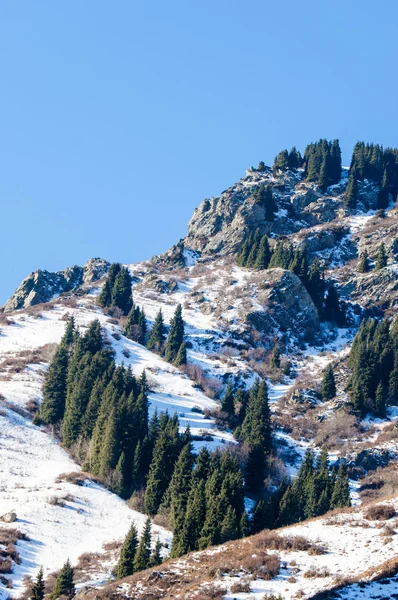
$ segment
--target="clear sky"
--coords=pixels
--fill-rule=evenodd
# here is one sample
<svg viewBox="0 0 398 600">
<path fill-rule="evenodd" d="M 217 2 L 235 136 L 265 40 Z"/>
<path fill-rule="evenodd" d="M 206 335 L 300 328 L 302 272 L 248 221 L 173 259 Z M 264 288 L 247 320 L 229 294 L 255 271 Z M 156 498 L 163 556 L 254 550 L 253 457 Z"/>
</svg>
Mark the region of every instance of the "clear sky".
<svg viewBox="0 0 398 600">
<path fill-rule="evenodd" d="M 143 0 L 20 0 L 0 3 L 0 196 L 1 208 L 0 302 L 4 302 L 24 277 L 37 268 L 59 270 L 98 255 L 112 261 L 135 262 L 164 251 L 185 234 L 187 222 L 201 199 L 218 194 L 243 175 L 247 167 L 262 160 L 270 164 L 278 150 L 295 145 L 302 151 L 307 143 L 321 137 L 340 138 L 344 160 L 348 162 L 353 144 L 359 139 L 398 146 L 397 0 L 286 0 L 282 2 L 262 0 Z"/>
</svg>

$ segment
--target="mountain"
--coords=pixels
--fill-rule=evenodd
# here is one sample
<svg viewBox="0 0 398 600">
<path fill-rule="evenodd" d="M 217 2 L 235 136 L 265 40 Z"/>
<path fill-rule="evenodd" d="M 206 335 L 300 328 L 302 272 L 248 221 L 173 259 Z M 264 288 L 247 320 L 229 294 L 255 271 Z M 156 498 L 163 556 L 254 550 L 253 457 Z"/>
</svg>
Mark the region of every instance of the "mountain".
<svg viewBox="0 0 398 600">
<path fill-rule="evenodd" d="M 322 140 L 307 147 L 303 157 L 296 150 L 279 154 L 272 169 L 261 163 L 218 197 L 204 200 L 189 221 L 187 235 L 166 252 L 143 263 L 122 266 L 97 258 L 57 273 L 37 271 L 25 279 L 3 308 L 0 317 L 0 363 L 1 525 L 0 591 L 3 598 L 29 593 L 28 576 L 35 577 L 42 564 L 49 592 L 54 588 L 54 574 L 69 557 L 74 566 L 78 597 L 251 597 L 360 598 L 395 589 L 397 571 L 396 512 L 398 508 L 397 437 L 398 348 L 396 331 L 398 228 L 397 189 L 398 151 L 360 143 L 355 147 L 350 168 L 341 167 L 338 143 Z M 202 447 L 214 452 L 209 472 L 202 480 L 206 516 L 201 537 L 192 542 L 191 553 L 110 584 L 122 542 L 133 521 L 142 533 L 147 513 L 152 516 L 152 547 L 159 538 L 163 556 L 186 554 L 177 547 L 187 521 L 188 492 L 199 473 L 190 472 Z M 161 309 L 164 321 L 164 342 L 150 342 Z M 167 410 L 170 416 L 161 436 L 154 415 Z M 53 418 L 44 409 L 57 397 L 60 414 Z M 194 456 L 183 455 L 187 425 Z M 74 334 L 67 342 L 63 332 L 74 321 Z M 171 416 L 177 413 L 179 424 L 175 430 Z M 346 484 L 352 507 L 344 498 Z M 158 435 L 149 451 L 151 434 Z"/>
</svg>

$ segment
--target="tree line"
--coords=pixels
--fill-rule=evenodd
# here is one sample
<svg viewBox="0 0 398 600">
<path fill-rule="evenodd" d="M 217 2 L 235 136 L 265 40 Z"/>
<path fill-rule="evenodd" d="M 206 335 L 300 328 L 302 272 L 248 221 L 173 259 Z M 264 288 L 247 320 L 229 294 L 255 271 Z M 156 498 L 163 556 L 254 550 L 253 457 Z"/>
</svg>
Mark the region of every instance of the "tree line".
<svg viewBox="0 0 398 600">
<path fill-rule="evenodd" d="M 348 387 L 354 408 L 364 415 L 369 412 L 380 417 L 385 417 L 387 404 L 397 405 L 398 401 L 398 327 L 396 322 L 392 322 L 387 319 L 378 322 L 374 319 L 369 318 L 363 320 L 353 342 L 350 353 L 348 363 L 352 371 Z"/>
<path fill-rule="evenodd" d="M 152 328 L 149 332 L 148 324 L 144 310 L 134 303 L 132 292 L 132 278 L 127 268 L 123 267 L 118 263 L 113 263 L 109 269 L 106 281 L 98 298 L 98 303 L 102 308 L 119 309 L 126 318 L 124 326 L 124 333 L 128 338 L 141 344 L 164 357 L 169 362 L 179 366 L 186 364 L 187 360 L 186 346 L 184 339 L 184 322 L 182 316 L 182 308 L 179 304 L 170 323 L 168 335 L 161 308 L 156 317 Z"/>
<path fill-rule="evenodd" d="M 286 238 L 278 239 L 274 248 L 270 248 L 268 237 L 258 229 L 246 238 L 238 251 L 236 261 L 239 266 L 253 268 L 259 270 L 278 267 L 291 271 L 297 275 L 307 290 L 318 310 L 319 315 L 323 320 L 335 322 L 340 328 L 346 324 L 345 303 L 339 300 L 336 288 L 332 281 L 326 284 L 320 262 L 317 256 L 309 266 L 306 250 L 301 248 L 294 250 L 293 246 Z"/>
<path fill-rule="evenodd" d="M 266 528 L 281 527 L 319 516 L 332 509 L 350 506 L 350 499 L 348 475 L 345 461 L 341 461 L 339 468 L 330 468 L 327 451 L 322 449 L 316 458 L 313 449 L 308 449 L 301 464 L 296 477 L 292 482 L 287 479 L 283 480 L 275 494 L 267 501 L 260 499 L 255 505 L 250 526 L 251 533 L 257 533 Z"/>
</svg>

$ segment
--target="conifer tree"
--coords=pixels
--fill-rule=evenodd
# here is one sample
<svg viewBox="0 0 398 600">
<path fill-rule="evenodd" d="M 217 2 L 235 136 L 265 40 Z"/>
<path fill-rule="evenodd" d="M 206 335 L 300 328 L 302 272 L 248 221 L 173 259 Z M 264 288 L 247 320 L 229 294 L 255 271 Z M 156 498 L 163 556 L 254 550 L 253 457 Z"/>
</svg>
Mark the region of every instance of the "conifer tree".
<svg viewBox="0 0 398 600">
<path fill-rule="evenodd" d="M 178 351 L 175 361 L 174 360 L 174 365 L 178 367 L 185 365 L 186 365 L 187 361 L 187 357 L 186 346 L 184 342 L 182 342 Z"/>
<path fill-rule="evenodd" d="M 391 404 L 396 405 L 398 404 L 398 351 L 395 351 L 394 366 L 389 376 L 389 396 Z"/>
<path fill-rule="evenodd" d="M 348 181 L 345 193 L 345 205 L 350 209 L 355 209 L 357 205 L 358 195 L 358 187 L 356 171 L 351 169 L 349 174 Z"/>
<path fill-rule="evenodd" d="M 387 256 L 384 243 L 381 243 L 378 252 L 375 266 L 375 270 L 377 271 L 387 266 Z"/>
<path fill-rule="evenodd" d="M 281 365 L 280 356 L 280 351 L 278 346 L 275 346 L 272 353 L 271 362 L 271 366 L 275 368 L 279 369 Z"/>
<path fill-rule="evenodd" d="M 55 588 L 51 596 L 51 600 L 55 600 L 61 596 L 64 596 L 69 599 L 73 598 L 75 595 L 75 588 L 73 580 L 74 578 L 74 570 L 71 565 L 68 559 L 62 568 L 57 578 Z"/>
<path fill-rule="evenodd" d="M 335 397 L 336 393 L 336 388 L 333 370 L 332 365 L 329 363 L 326 368 L 324 374 L 322 381 L 321 388 L 321 395 L 324 400 L 329 400 L 334 397 Z"/>
<path fill-rule="evenodd" d="M 150 565 L 151 549 L 151 521 L 149 517 L 146 521 L 144 529 L 140 539 L 134 559 L 134 572 L 136 572 L 147 569 Z"/>
<path fill-rule="evenodd" d="M 193 464 L 194 460 L 191 447 L 191 443 L 187 443 L 183 448 L 177 460 L 171 480 L 168 492 L 170 499 L 170 523 L 171 527 L 175 527 L 178 522 L 184 518 L 189 495 Z"/>
<path fill-rule="evenodd" d="M 131 290 L 132 282 L 131 275 L 126 267 L 122 267 L 116 277 L 112 290 L 112 306 L 119 307 L 122 311 L 124 315 L 128 314 L 131 308 L 133 303 Z"/>
<path fill-rule="evenodd" d="M 260 161 L 257 168 L 257 171 L 262 172 L 264 172 L 266 169 L 265 163 L 262 161 Z"/>
<path fill-rule="evenodd" d="M 45 588 L 43 572 L 43 568 L 41 567 L 39 571 L 35 582 L 32 587 L 30 594 L 30 600 L 43 600 Z"/>
<path fill-rule="evenodd" d="M 98 297 L 98 304 L 103 307 L 107 307 L 111 306 L 112 300 L 112 292 L 116 277 L 121 269 L 121 265 L 118 263 L 113 263 L 110 267 L 108 273 L 107 278 L 99 296 Z"/>
<path fill-rule="evenodd" d="M 221 407 L 222 411 L 228 413 L 229 415 L 233 415 L 234 411 L 234 393 L 232 385 L 230 381 L 227 386 L 226 390 L 221 401 Z"/>
<path fill-rule="evenodd" d="M 121 579 L 130 575 L 134 574 L 134 561 L 138 545 L 138 541 L 137 530 L 134 523 L 133 523 L 130 528 L 128 533 L 124 541 L 121 551 L 118 563 L 116 569 L 116 578 Z"/>
<path fill-rule="evenodd" d="M 154 549 L 153 550 L 151 554 L 149 562 L 149 566 L 152 567 L 160 565 L 163 561 L 161 554 L 162 544 L 159 538 L 157 538 Z"/>
<path fill-rule="evenodd" d="M 349 506 L 351 505 L 349 490 L 349 484 L 346 464 L 343 460 L 340 465 L 331 499 L 331 508 L 339 508 Z"/>
<path fill-rule="evenodd" d="M 273 170 L 278 169 L 285 170 L 289 168 L 289 154 L 286 148 L 283 151 L 279 152 L 279 153 L 275 158 L 273 166 Z"/>
<path fill-rule="evenodd" d="M 252 519 L 250 525 L 250 533 L 254 534 L 258 533 L 264 529 L 269 525 L 268 504 L 261 498 L 256 504 L 253 512 Z"/>
<path fill-rule="evenodd" d="M 173 317 L 170 323 L 169 333 L 166 346 L 165 357 L 167 361 L 173 363 L 176 358 L 180 348 L 184 341 L 184 322 L 182 318 L 182 308 L 179 304 L 176 309 Z"/>
<path fill-rule="evenodd" d="M 318 184 L 322 192 L 325 193 L 327 189 L 329 181 L 329 156 L 330 155 L 326 154 L 323 159 L 321 166 L 318 180 Z"/>
<path fill-rule="evenodd" d="M 269 245 L 268 237 L 265 235 L 263 235 L 260 242 L 254 266 L 257 269 L 262 270 L 268 268 L 271 256 L 271 253 Z"/>
<path fill-rule="evenodd" d="M 328 288 L 328 292 L 325 301 L 324 312 L 324 316 L 325 320 L 329 321 L 334 322 L 341 328 L 344 324 L 345 320 L 345 316 L 339 301 L 337 292 L 335 286 L 331 281 Z"/>
<path fill-rule="evenodd" d="M 378 208 L 380 209 L 384 209 L 388 207 L 389 199 L 389 190 L 387 170 L 385 169 L 384 168 L 383 177 L 381 183 L 380 189 L 378 195 Z"/>
<path fill-rule="evenodd" d="M 183 555 L 191 551 L 199 549 L 198 542 L 204 525 L 206 514 L 205 483 L 205 477 L 194 478 L 192 482 L 192 486 L 189 493 L 187 507 L 183 523 L 179 522 L 174 530 L 172 545 L 170 555 L 171 559 Z"/>
<path fill-rule="evenodd" d="M 43 398 L 40 411 L 40 416 L 43 421 L 48 424 L 54 424 L 60 421 L 63 417 L 65 411 L 66 393 L 66 388 L 68 365 L 69 356 L 67 346 L 61 344 L 58 348 L 50 364 L 45 377 L 45 381 L 43 387 Z"/>
<path fill-rule="evenodd" d="M 148 350 L 153 350 L 161 354 L 163 353 L 166 336 L 166 329 L 164 324 L 163 317 L 161 309 L 160 309 L 155 319 L 154 324 L 150 333 L 147 345 Z"/>
<path fill-rule="evenodd" d="M 160 431 L 159 437 L 156 441 L 153 453 L 153 458 L 150 466 L 144 498 L 144 511 L 150 515 L 155 515 L 160 505 L 171 479 L 179 448 L 180 441 L 178 433 L 178 419 L 169 419 L 164 429 Z"/>
<path fill-rule="evenodd" d="M 365 249 L 363 253 L 362 253 L 358 262 L 358 266 L 357 269 L 359 273 L 366 273 L 370 271 L 370 263 L 368 253 L 366 249 Z"/>
<path fill-rule="evenodd" d="M 386 391 L 385 387 L 381 381 L 376 389 L 375 400 L 375 414 L 383 419 L 386 415 Z"/>
</svg>

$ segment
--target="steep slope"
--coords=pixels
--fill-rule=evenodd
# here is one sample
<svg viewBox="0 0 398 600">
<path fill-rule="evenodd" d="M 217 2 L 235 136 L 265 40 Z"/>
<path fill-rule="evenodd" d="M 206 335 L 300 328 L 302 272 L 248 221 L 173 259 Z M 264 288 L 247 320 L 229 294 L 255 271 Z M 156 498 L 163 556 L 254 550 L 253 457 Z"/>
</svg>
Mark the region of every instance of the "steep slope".
<svg viewBox="0 0 398 600">
<path fill-rule="evenodd" d="M 318 597 L 319 592 L 335 588 L 343 588 L 340 594 L 332 597 L 348 598 L 377 596 L 355 595 L 355 585 L 347 586 L 348 582 L 360 581 L 365 583 L 396 573 L 398 569 L 397 519 L 375 520 L 369 519 L 369 509 L 350 509 L 341 514 L 331 515 L 272 532 L 266 531 L 246 539 L 228 543 L 200 553 L 192 553 L 181 559 L 168 562 L 157 568 L 111 584 L 100 591 L 90 590 L 82 592 L 78 597 L 89 600 L 96 598 L 134 598 L 140 600 L 151 598 L 213 598 L 221 596 L 228 598 L 276 598 L 281 597 L 285 599 Z M 393 515 L 398 505 L 398 499 L 388 502 Z M 374 593 L 378 585 L 368 583 L 369 591 Z M 386 592 L 390 588 L 379 587 Z M 384 583 L 391 583 L 388 578 Z"/>
<path fill-rule="evenodd" d="M 138 377 L 145 367 L 148 377 L 150 410 L 177 412 L 181 430 L 190 424 L 196 450 L 205 445 L 212 449 L 227 443 L 236 443 L 232 433 L 214 417 L 227 382 L 249 388 L 258 377 L 267 379 L 280 473 L 294 476 L 307 448 L 326 445 L 332 463 L 346 457 L 350 466 L 352 503 L 360 503 L 358 477 L 369 469 L 397 458 L 398 442 L 394 427 L 398 411 L 389 406 L 386 419 L 360 418 L 352 414 L 346 387 L 349 374 L 346 359 L 362 315 L 390 316 L 397 302 L 396 290 L 398 210 L 391 205 L 382 213 L 376 211 L 380 186 L 367 180 L 358 182 L 358 208 L 348 209 L 345 200 L 348 171 L 343 169 L 341 181 L 323 190 L 314 182 L 303 181 L 303 170 L 264 170 L 249 169 L 242 180 L 212 200 L 205 200 L 192 216 L 186 237 L 164 254 L 144 263 L 131 265 L 134 303 L 144 309 L 151 325 L 160 308 L 168 324 L 179 304 L 183 306 L 189 366 L 183 371 L 123 335 L 123 319 L 99 308 L 96 301 L 110 264 L 100 259 L 55 274 L 39 271 L 26 278 L 4 308 L 0 324 L 0 383 L 2 408 L 0 438 L 2 452 L 0 514 L 16 510 L 17 525 L 3 525 L 7 530 L 17 527 L 31 539 L 17 542 L 22 563 L 14 566 L 12 595 L 20 594 L 24 575 L 34 575 L 42 563 L 47 571 L 59 568 L 68 556 L 75 564 L 82 553 L 93 552 L 101 554 L 89 575 L 79 575 L 78 584 L 100 585 L 109 577 L 117 559 L 117 552 L 108 553 L 109 543 L 121 541 L 133 519 L 141 528 L 145 516 L 130 509 L 123 501 L 87 476 L 59 477 L 63 473 L 79 472 L 81 467 L 60 448 L 50 428 L 33 426 L 30 413 L 40 404 L 44 373 L 63 332 L 67 315 L 73 315 L 82 331 L 95 319 L 99 319 L 118 364 L 129 365 Z M 270 582 L 254 578 L 248 591 L 231 591 L 239 565 L 229 566 L 230 579 L 219 565 L 222 576 L 199 572 L 200 583 L 209 579 L 226 586 L 230 596 L 240 598 L 274 592 L 290 598 L 302 590 L 306 597 L 334 585 L 346 572 L 347 556 L 354 561 L 350 575 L 358 576 L 395 557 L 397 549 L 393 532 L 387 544 L 377 528 L 365 524 L 359 508 L 332 525 L 327 518 L 283 530 L 280 535 L 301 535 L 328 548 L 324 556 L 305 551 L 280 553 L 281 572 Z M 262 270 L 236 266 L 236 255 L 243 241 L 255 230 L 268 235 L 272 250 L 281 238 L 306 255 L 309 263 L 318 258 L 324 269 L 326 282 L 335 281 L 339 297 L 346 301 L 347 322 L 343 328 L 323 318 L 300 275 L 279 266 Z M 159 597 L 196 591 L 184 574 L 209 557 L 240 552 L 253 542 L 247 540 L 175 562 L 155 575 L 136 575 L 140 588 L 129 582 L 107 588 L 103 593 L 132 597 L 160 588 Z M 389 260 L 383 269 L 358 274 L 357 258 L 367 248 L 372 266 L 383 240 Z M 323 369 L 333 363 L 338 393 L 329 401 L 322 400 L 319 391 Z M 272 221 L 265 221 L 266 211 L 255 194 L 262 185 L 271 185 L 277 207 Z M 273 368 L 270 353 L 277 345 L 281 352 L 282 367 Z M 158 527 L 154 534 L 170 547 L 171 533 Z M 304 575 L 314 564 L 316 569 L 327 568 L 331 575 Z M 177 576 L 188 589 L 172 588 Z M 0 579 L 0 590 L 5 598 L 7 582 Z M 365 546 L 371 550 L 366 555 L 360 551 Z"/>
</svg>

